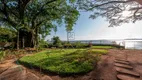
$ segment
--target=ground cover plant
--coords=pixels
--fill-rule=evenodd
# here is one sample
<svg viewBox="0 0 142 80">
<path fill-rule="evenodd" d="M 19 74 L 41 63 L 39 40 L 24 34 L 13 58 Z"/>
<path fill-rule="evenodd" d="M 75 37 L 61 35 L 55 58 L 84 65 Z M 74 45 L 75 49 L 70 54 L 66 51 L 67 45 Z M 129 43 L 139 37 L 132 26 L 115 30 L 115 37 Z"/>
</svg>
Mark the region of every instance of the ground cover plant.
<svg viewBox="0 0 142 80">
<path fill-rule="evenodd" d="M 98 55 L 94 56 L 94 55 L 95 54 L 87 52 L 91 49 L 64 49 L 60 50 L 60 49 L 53 50 L 49 49 L 51 50 L 46 50 L 32 55 L 30 56 L 25 56 L 20 59 L 19 58 L 20 63 L 21 63 L 27 66 L 27 65 L 40 68 L 45 71 L 47 71 L 59 74 L 70 74 L 85 73 L 90 71 L 94 69 L 94 67 L 98 64 L 96 64 L 99 59 L 99 56 Z M 99 52 L 98 50 L 98 54 L 100 54 Z"/>
</svg>

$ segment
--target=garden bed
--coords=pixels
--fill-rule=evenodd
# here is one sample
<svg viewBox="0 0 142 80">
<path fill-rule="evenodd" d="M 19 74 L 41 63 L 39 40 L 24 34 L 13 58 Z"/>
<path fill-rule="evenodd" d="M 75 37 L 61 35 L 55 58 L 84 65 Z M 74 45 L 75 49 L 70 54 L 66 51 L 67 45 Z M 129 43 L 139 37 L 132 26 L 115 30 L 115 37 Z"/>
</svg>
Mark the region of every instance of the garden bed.
<svg viewBox="0 0 142 80">
<path fill-rule="evenodd" d="M 94 52 L 94 50 L 92 51 L 93 50 L 81 49 L 61 49 L 63 50 L 58 49 L 54 50 L 56 49 L 52 50 L 48 50 L 37 53 L 30 56 L 25 56 L 20 59 L 19 58 L 20 63 L 24 64 L 26 66 L 30 66 L 38 68 L 40 68 L 45 71 L 54 73 L 59 74 L 67 75 L 74 74 L 86 73 L 92 70 L 96 67 L 97 64 L 96 64 L 99 59 L 99 57 L 100 55 L 98 57 L 97 53 L 100 54 L 103 54 L 100 51 L 102 50 L 98 50 Z M 104 55 L 104 51 L 102 51 L 103 53 Z M 95 52 L 95 57 L 94 55 Z M 91 54 L 90 52 L 91 50 Z"/>
</svg>

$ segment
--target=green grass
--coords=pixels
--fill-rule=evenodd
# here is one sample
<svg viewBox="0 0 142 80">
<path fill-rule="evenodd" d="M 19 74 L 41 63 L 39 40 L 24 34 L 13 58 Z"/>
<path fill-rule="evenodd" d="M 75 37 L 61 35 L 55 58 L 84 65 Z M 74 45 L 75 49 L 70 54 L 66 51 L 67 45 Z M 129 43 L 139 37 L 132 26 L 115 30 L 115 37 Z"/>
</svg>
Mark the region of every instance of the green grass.
<svg viewBox="0 0 142 80">
<path fill-rule="evenodd" d="M 59 74 L 69 74 L 84 73 L 88 72 L 92 70 L 93 70 L 94 66 L 94 63 L 98 61 L 99 60 L 99 56 L 95 56 L 92 54 L 88 54 L 88 50 L 84 49 L 68 49 L 62 50 L 56 49 L 58 50 L 48 50 L 44 51 L 34 54 L 31 56 L 26 56 L 22 57 L 19 61 L 24 64 L 27 65 L 31 65 L 35 67 L 42 67 L 40 68 L 46 71 L 48 71 Z M 93 49 L 93 53 L 97 53 L 98 51 L 98 55 L 99 54 L 103 52 L 106 52 L 104 51 L 99 50 L 95 51 Z"/>
<path fill-rule="evenodd" d="M 110 46 L 93 46 L 90 48 L 99 49 L 111 49 L 115 47 Z"/>
</svg>

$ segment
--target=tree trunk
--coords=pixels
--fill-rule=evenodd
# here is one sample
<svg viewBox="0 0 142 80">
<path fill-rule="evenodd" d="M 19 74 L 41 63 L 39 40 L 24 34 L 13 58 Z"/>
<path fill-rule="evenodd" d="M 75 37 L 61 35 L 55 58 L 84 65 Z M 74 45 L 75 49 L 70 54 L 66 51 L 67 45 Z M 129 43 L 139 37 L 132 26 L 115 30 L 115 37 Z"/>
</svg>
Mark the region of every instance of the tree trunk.
<svg viewBox="0 0 142 80">
<path fill-rule="evenodd" d="M 31 31 L 32 36 L 31 40 L 31 44 L 32 43 L 34 48 L 38 48 L 38 28 L 36 28 L 35 31 Z"/>
<path fill-rule="evenodd" d="M 22 44 L 24 50 L 25 46 L 25 40 L 23 36 L 22 40 L 23 46 Z"/>
<path fill-rule="evenodd" d="M 38 28 L 36 28 L 35 40 L 35 47 L 37 50 L 38 46 Z"/>
<path fill-rule="evenodd" d="M 19 49 L 19 31 L 18 29 L 17 36 L 17 49 Z"/>
<path fill-rule="evenodd" d="M 30 33 L 32 34 L 31 43 L 31 47 L 35 47 L 35 38 L 34 33 Z"/>
</svg>

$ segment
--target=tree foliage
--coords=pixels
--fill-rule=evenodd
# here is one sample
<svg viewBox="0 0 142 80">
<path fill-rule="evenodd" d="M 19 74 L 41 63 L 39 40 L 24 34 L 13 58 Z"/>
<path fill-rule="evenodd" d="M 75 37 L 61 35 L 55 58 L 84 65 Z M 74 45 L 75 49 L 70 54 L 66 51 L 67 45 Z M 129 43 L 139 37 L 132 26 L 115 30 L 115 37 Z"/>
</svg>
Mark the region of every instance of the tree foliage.
<svg viewBox="0 0 142 80">
<path fill-rule="evenodd" d="M 84 11 L 84 10 L 87 11 L 93 11 L 93 14 L 89 16 L 91 17 L 89 18 L 93 18 L 94 19 L 99 16 L 105 17 L 110 24 L 109 26 L 111 27 L 114 26 L 118 26 L 122 24 L 122 23 L 135 22 L 139 20 L 142 20 L 142 0 L 78 0 L 79 8 Z"/>
<path fill-rule="evenodd" d="M 16 36 L 15 32 L 11 30 L 6 28 L 0 27 L 0 42 L 5 42 L 12 41 Z"/>
</svg>

